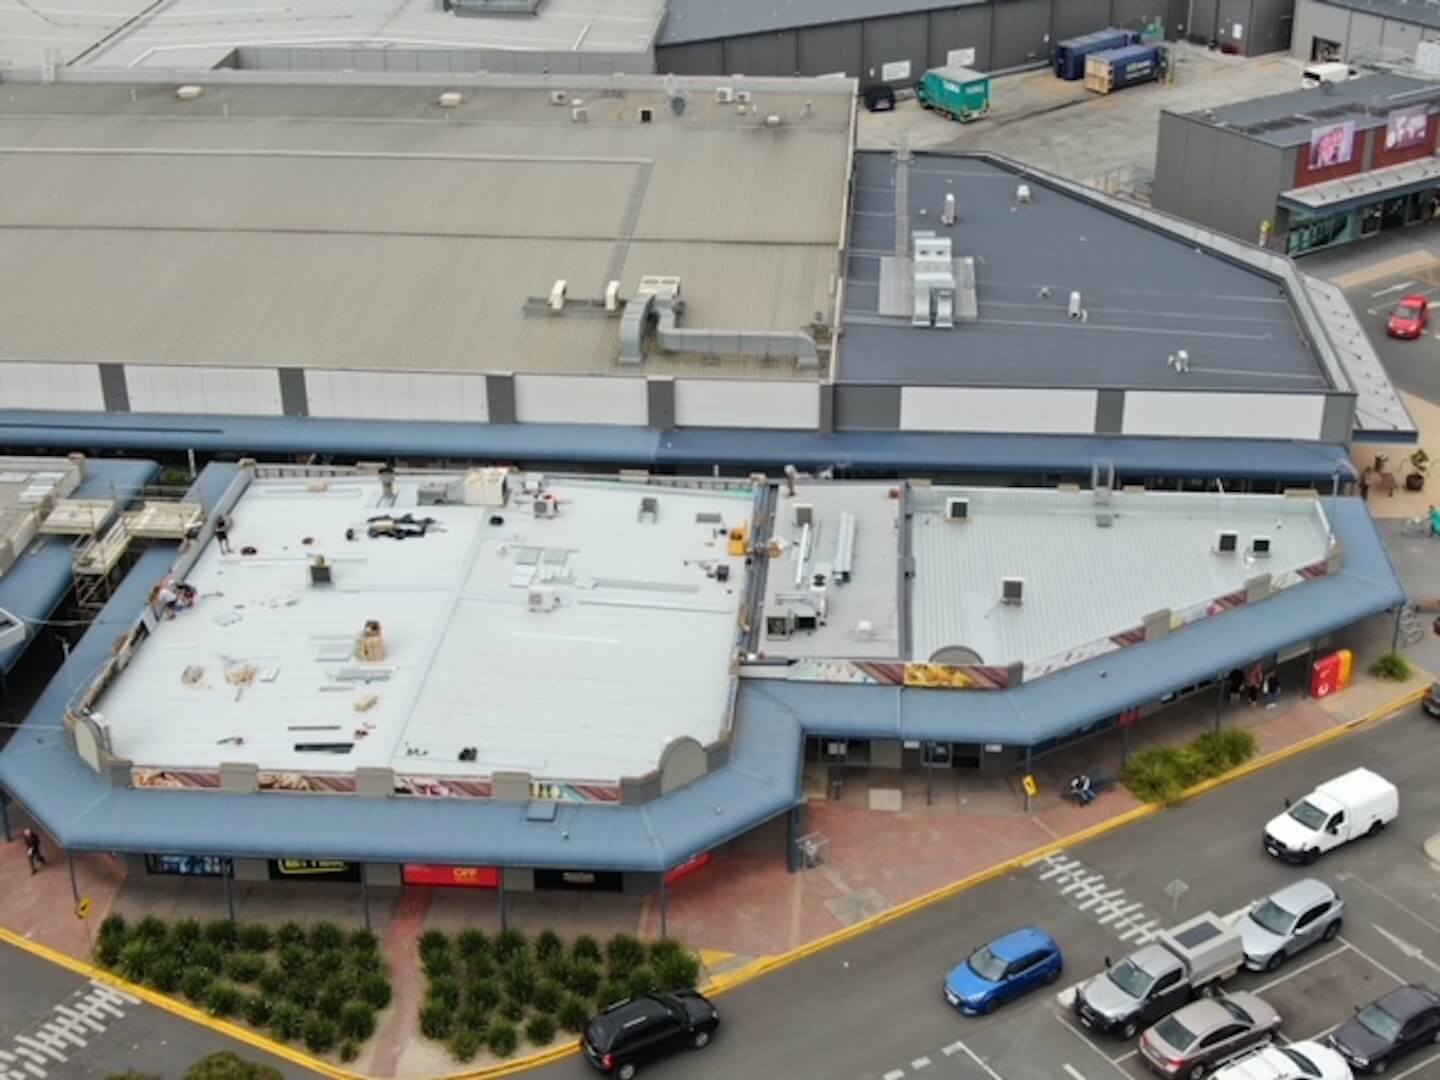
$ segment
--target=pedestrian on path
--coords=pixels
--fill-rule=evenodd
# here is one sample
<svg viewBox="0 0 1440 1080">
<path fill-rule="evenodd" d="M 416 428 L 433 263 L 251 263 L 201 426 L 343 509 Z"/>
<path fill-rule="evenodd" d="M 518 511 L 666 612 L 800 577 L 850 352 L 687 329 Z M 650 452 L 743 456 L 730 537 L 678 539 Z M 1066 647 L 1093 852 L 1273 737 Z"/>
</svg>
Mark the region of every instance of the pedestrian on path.
<svg viewBox="0 0 1440 1080">
<path fill-rule="evenodd" d="M 1359 494 L 1362 500 L 1368 500 L 1370 486 L 1367 472 L 1361 475 L 1359 482 Z"/>
<path fill-rule="evenodd" d="M 1277 707 L 1281 691 L 1281 686 L 1278 671 L 1273 671 L 1266 676 L 1265 687 L 1266 709 L 1273 709 Z"/>
<path fill-rule="evenodd" d="M 37 873 L 39 867 L 46 864 L 46 860 L 41 848 L 41 842 L 38 834 L 28 827 L 22 831 L 22 839 L 32 875 Z"/>
<path fill-rule="evenodd" d="M 231 523 L 226 515 L 218 515 L 214 527 L 214 536 L 217 542 L 221 554 L 231 554 L 231 548 L 229 540 L 229 532 Z"/>
</svg>

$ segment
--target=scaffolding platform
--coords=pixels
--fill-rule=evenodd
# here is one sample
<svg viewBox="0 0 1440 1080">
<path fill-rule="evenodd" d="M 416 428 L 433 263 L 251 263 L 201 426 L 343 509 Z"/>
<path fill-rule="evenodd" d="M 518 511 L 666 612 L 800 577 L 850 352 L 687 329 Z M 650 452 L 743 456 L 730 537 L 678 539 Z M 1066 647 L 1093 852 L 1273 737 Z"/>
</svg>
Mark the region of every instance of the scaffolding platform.
<svg viewBox="0 0 1440 1080">
<path fill-rule="evenodd" d="M 122 514 L 122 522 L 130 537 L 143 539 L 182 540 L 203 524 L 205 513 L 203 507 L 197 503 L 162 501 L 146 501 L 136 510 Z"/>
<path fill-rule="evenodd" d="M 93 536 L 99 533 L 112 516 L 116 508 L 115 499 L 59 499 L 37 528 L 40 533 L 51 535 Z"/>
</svg>

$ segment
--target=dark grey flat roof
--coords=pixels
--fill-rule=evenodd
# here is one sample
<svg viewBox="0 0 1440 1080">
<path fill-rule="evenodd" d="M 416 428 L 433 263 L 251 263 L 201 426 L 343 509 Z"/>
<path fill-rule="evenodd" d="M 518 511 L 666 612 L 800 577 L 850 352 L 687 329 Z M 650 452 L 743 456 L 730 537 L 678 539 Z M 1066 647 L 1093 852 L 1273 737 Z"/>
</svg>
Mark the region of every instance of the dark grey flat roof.
<svg viewBox="0 0 1440 1080">
<path fill-rule="evenodd" d="M 916 12 L 977 6 L 989 0 L 788 0 L 778 4 L 768 0 L 670 0 L 665 19 L 656 41 L 657 46 L 674 45 L 733 36 L 782 30 L 805 26 L 876 18 Z"/>
<path fill-rule="evenodd" d="M 1328 5 L 1425 26 L 1440 28 L 1440 0 L 1321 0 Z"/>
<path fill-rule="evenodd" d="M 894 211 L 895 157 L 887 153 L 858 153 L 839 381 L 867 383 L 1086 388 L 1325 391 L 1331 386 L 1294 319 L 1282 282 L 1120 214 L 985 158 L 916 153 L 909 167 L 909 229 L 936 229 L 954 239 L 954 254 L 975 257 L 979 319 L 947 330 L 911 327 L 907 319 L 879 316 L 880 258 L 894 253 L 896 229 Z M 959 223 L 948 231 L 938 221 L 946 192 L 956 193 Z M 1067 318 L 1070 291 L 1079 290 L 1089 318 L 1083 323 Z M 1177 375 L 1166 359 L 1181 348 L 1190 354 L 1190 372 Z M 1029 183 L 1033 202 L 1017 207 L 1015 197 L 1018 183 Z"/>
<path fill-rule="evenodd" d="M 1214 126 L 1230 129 L 1272 146 L 1289 147 L 1308 144 L 1313 129 L 1318 125 L 1352 120 L 1359 131 L 1385 126 L 1387 114 L 1395 109 L 1440 100 L 1440 84 L 1393 74 L 1375 74 L 1319 88 L 1300 90 L 1235 103 L 1218 108 L 1193 111 L 1184 115 Z"/>
</svg>

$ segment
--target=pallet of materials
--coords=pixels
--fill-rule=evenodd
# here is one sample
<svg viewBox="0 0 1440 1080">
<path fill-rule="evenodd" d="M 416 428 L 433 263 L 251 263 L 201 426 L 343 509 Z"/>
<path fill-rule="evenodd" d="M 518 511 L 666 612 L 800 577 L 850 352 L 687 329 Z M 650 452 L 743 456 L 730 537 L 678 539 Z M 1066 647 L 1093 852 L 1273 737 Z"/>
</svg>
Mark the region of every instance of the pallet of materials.
<svg viewBox="0 0 1440 1080">
<path fill-rule="evenodd" d="M 1158 80 L 1162 71 L 1162 50 L 1157 45 L 1139 44 L 1093 54 L 1086 58 L 1085 85 L 1088 90 L 1105 94 L 1141 83 Z"/>
</svg>

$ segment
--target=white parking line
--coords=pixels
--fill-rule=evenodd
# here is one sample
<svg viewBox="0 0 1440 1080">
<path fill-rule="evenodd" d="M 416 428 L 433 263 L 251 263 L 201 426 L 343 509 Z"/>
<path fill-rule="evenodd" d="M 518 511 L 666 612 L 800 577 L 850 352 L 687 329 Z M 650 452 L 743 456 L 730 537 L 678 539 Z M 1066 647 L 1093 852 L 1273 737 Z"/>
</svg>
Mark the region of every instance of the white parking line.
<svg viewBox="0 0 1440 1080">
<path fill-rule="evenodd" d="M 1109 1066 L 1127 1080 L 1132 1080 L 1130 1074 L 1118 1065 L 1096 1044 L 1059 1014 L 1052 1011 L 1052 1014 L 1062 1027 L 1082 1043 Z"/>
<path fill-rule="evenodd" d="M 1125 916 L 1125 921 L 1118 925 L 1128 925 L 1133 914 L 1143 907 L 1142 903 L 1136 902 L 1128 905 L 1113 907 L 1104 915 L 1097 920 L 1100 925 L 1106 925 L 1120 917 Z"/>
<path fill-rule="evenodd" d="M 1086 1080 L 1086 1078 L 1076 1069 L 1068 1063 L 1064 1063 L 1063 1067 L 1066 1073 L 1074 1080 Z"/>
<path fill-rule="evenodd" d="M 1082 877 L 1061 888 L 1061 894 L 1066 895 L 1078 889 L 1083 889 L 1103 880 L 1103 875 L 1095 874 L 1087 878 Z"/>
<path fill-rule="evenodd" d="M 1372 299 L 1403 291 L 1415 284 L 1414 280 L 1408 280 L 1371 293 Z"/>
<path fill-rule="evenodd" d="M 1409 916 L 1422 925 L 1435 932 L 1440 934 L 1440 926 L 1428 920 L 1410 908 L 1391 897 L 1386 893 L 1361 877 L 1353 874 L 1343 872 L 1336 875 L 1337 879 L 1346 883 L 1353 882 L 1370 891 Z"/>
<path fill-rule="evenodd" d="M 947 1045 L 940 1050 L 946 1057 L 951 1056 L 962 1049 L 962 1044 L 958 1041 Z"/>
<path fill-rule="evenodd" d="M 882 1080 L 901 1080 L 905 1074 L 903 1069 L 896 1069 L 888 1072 L 883 1075 Z"/>
<path fill-rule="evenodd" d="M 961 1052 L 965 1054 L 993 1080 L 1003 1080 L 1003 1078 L 991 1068 L 988 1064 L 966 1045 L 962 1042 L 957 1040 L 957 1044 Z"/>
<path fill-rule="evenodd" d="M 1367 953 L 1357 947 L 1343 935 L 1336 939 L 1342 941 L 1351 949 L 1378 969 L 1393 979 L 1397 983 L 1403 985 L 1408 981 L 1401 977 Z"/>
<path fill-rule="evenodd" d="M 1150 920 L 1142 925 L 1134 925 L 1119 937 L 1123 942 L 1139 937 L 1143 941 L 1149 939 L 1145 936 L 1154 937 L 1154 929 L 1160 924 L 1155 920 Z"/>
<path fill-rule="evenodd" d="M 921 1057 L 912 1061 L 910 1064 L 911 1069 L 917 1071 L 928 1067 L 931 1063 L 930 1057 Z"/>
<path fill-rule="evenodd" d="M 1340 946 L 1321 956 L 1296 968 L 1290 969 L 1284 974 L 1257 988 L 1256 993 L 1263 994 L 1274 987 L 1283 983 L 1313 968 L 1330 960 L 1351 947 L 1343 939 Z"/>
<path fill-rule="evenodd" d="M 1440 1054 L 1436 1054 L 1408 1069 L 1399 1073 L 1395 1074 L 1393 1080 L 1401 1080 L 1440 1060 Z"/>
<path fill-rule="evenodd" d="M 1105 893 L 1095 895 L 1078 905 L 1078 909 L 1082 911 L 1086 911 L 1098 904 L 1111 902 L 1117 897 L 1124 893 L 1124 889 L 1118 888 Z"/>
</svg>

